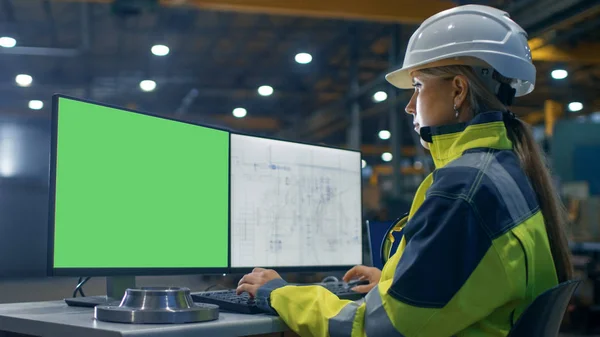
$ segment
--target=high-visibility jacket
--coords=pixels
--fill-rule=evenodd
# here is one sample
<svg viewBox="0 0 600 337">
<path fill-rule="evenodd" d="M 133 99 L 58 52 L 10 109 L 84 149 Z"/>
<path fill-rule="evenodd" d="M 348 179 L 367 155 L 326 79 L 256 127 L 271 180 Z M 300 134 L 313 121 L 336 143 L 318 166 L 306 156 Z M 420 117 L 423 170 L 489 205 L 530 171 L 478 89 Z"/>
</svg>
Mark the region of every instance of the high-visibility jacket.
<svg viewBox="0 0 600 337">
<path fill-rule="evenodd" d="M 501 112 L 487 112 L 476 115 L 469 123 L 422 129 L 421 136 L 429 142 L 436 169 L 423 181 L 414 198 L 398 249 L 384 266 L 380 282 L 366 296 L 363 304 L 341 299 L 319 285 L 293 286 L 280 279 L 270 281 L 259 289 L 257 296 L 258 304 L 266 309 L 274 310 L 290 328 L 301 336 L 404 336 L 408 337 L 419 336 L 505 336 L 523 311 L 539 294 L 558 284 L 557 276 L 541 211 L 534 191 L 519 162 L 507 133 Z"/>
</svg>

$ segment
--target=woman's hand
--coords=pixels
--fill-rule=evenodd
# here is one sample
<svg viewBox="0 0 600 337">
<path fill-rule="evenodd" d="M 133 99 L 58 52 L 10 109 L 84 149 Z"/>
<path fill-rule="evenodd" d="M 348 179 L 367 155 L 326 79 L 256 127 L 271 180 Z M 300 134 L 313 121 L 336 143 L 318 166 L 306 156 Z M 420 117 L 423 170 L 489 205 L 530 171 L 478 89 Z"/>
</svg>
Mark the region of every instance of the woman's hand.
<svg viewBox="0 0 600 337">
<path fill-rule="evenodd" d="M 373 267 L 369 267 L 361 265 L 357 265 L 350 269 L 343 277 L 343 281 L 348 282 L 352 280 L 357 278 L 360 280 L 368 280 L 370 284 L 356 286 L 351 289 L 352 290 L 359 293 L 367 293 L 378 284 L 381 277 L 381 271 L 377 268 Z"/>
<path fill-rule="evenodd" d="M 239 295 L 244 292 L 248 292 L 251 298 L 255 297 L 258 290 L 261 286 L 272 280 L 277 279 L 281 279 L 280 275 L 276 271 L 269 269 L 258 268 L 254 268 L 252 272 L 243 276 L 239 282 L 237 287 L 236 292 Z"/>
</svg>

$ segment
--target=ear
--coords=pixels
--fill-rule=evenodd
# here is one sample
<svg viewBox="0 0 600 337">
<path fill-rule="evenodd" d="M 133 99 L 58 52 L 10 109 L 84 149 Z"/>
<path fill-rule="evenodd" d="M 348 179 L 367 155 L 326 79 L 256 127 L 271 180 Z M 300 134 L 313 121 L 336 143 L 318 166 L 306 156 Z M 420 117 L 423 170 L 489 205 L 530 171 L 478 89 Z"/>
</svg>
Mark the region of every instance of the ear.
<svg viewBox="0 0 600 337">
<path fill-rule="evenodd" d="M 463 108 L 466 102 L 466 98 L 469 88 L 469 84 L 467 78 L 463 75 L 458 75 L 454 77 L 452 82 L 453 86 L 453 93 L 454 105 L 459 109 Z"/>
</svg>

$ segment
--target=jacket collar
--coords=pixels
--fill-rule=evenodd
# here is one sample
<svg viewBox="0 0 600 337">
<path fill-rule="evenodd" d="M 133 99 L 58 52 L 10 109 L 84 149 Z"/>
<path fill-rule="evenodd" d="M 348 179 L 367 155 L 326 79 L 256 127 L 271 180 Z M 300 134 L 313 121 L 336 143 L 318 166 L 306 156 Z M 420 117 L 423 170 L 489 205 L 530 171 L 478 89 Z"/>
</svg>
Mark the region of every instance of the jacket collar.
<svg viewBox="0 0 600 337">
<path fill-rule="evenodd" d="M 506 128 L 504 122 L 504 113 L 497 111 L 493 111 L 478 114 L 470 121 L 466 123 L 461 123 L 436 127 L 424 127 L 420 129 L 421 138 L 430 144 L 430 150 L 437 170 L 462 155 L 465 151 L 476 148 L 489 148 L 501 150 L 509 150 L 513 148 L 511 141 L 508 138 Z"/>
</svg>

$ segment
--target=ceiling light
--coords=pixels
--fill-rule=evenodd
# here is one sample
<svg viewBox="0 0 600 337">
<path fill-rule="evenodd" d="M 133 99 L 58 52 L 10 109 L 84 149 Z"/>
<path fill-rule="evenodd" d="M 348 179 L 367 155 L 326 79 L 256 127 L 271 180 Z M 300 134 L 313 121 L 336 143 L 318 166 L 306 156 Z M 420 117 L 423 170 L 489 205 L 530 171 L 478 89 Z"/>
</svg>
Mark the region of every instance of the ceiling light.
<svg viewBox="0 0 600 337">
<path fill-rule="evenodd" d="M 572 112 L 577 112 L 583 109 L 583 104 L 579 102 L 572 102 L 568 104 L 568 109 Z"/>
<path fill-rule="evenodd" d="M 151 51 L 154 55 L 159 56 L 164 56 L 168 55 L 170 51 L 169 47 L 168 47 L 164 45 L 154 45 L 151 49 Z"/>
<path fill-rule="evenodd" d="M 33 80 L 31 76 L 26 74 L 20 74 L 16 76 L 15 80 L 18 85 L 22 87 L 27 87 L 31 85 Z"/>
<path fill-rule="evenodd" d="M 378 135 L 380 139 L 385 140 L 389 139 L 391 136 L 391 135 L 390 131 L 386 130 L 383 130 L 379 131 Z"/>
<path fill-rule="evenodd" d="M 16 39 L 15 39 L 11 37 L 0 37 L 0 47 L 9 48 L 14 48 L 17 42 Z"/>
<path fill-rule="evenodd" d="M 258 88 L 258 93 L 262 96 L 268 96 L 272 95 L 274 90 L 273 89 L 272 87 L 267 85 L 264 85 Z"/>
<path fill-rule="evenodd" d="M 307 64 L 311 62 L 312 61 L 312 57 L 310 54 L 306 53 L 298 53 L 295 57 L 295 61 L 298 63 L 303 64 Z"/>
<path fill-rule="evenodd" d="M 247 114 L 247 110 L 243 108 L 235 108 L 232 113 L 233 113 L 234 116 L 238 118 L 242 118 L 246 116 Z"/>
<path fill-rule="evenodd" d="M 30 109 L 34 110 L 38 110 L 42 109 L 44 105 L 42 101 L 38 100 L 30 100 L 28 105 Z"/>
<path fill-rule="evenodd" d="M 382 102 L 386 100 L 387 98 L 388 97 L 386 92 L 382 91 L 377 91 L 373 96 L 373 100 L 376 102 Z"/>
<path fill-rule="evenodd" d="M 140 82 L 140 87 L 143 91 L 148 92 L 153 91 L 156 87 L 156 82 L 151 80 L 144 80 Z"/>
<path fill-rule="evenodd" d="M 568 76 L 568 72 L 566 70 L 562 69 L 555 69 L 557 70 L 553 70 L 551 73 L 552 78 L 559 80 L 562 79 L 566 78 Z"/>
<path fill-rule="evenodd" d="M 387 162 L 391 161 L 393 157 L 391 153 L 387 152 L 386 152 L 384 153 L 383 153 L 381 157 L 383 161 Z"/>
<path fill-rule="evenodd" d="M 361 167 L 364 168 L 368 165 L 367 164 L 365 160 L 361 160 Z"/>
</svg>

